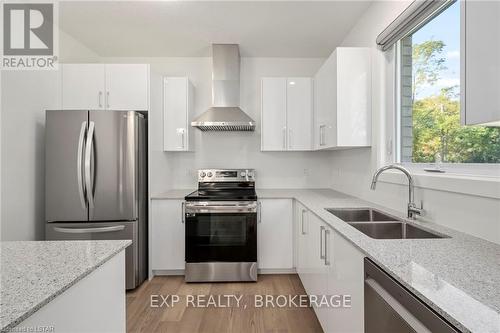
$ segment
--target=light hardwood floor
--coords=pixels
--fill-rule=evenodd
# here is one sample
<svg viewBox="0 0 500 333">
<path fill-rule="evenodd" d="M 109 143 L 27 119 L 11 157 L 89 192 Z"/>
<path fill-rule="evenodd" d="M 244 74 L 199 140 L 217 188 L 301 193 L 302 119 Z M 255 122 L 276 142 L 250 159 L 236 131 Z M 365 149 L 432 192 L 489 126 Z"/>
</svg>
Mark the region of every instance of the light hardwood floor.
<svg viewBox="0 0 500 333">
<path fill-rule="evenodd" d="M 298 276 L 294 274 L 260 275 L 257 283 L 184 283 L 184 276 L 158 276 L 147 282 L 135 290 L 127 293 L 127 332 L 184 332 L 188 333 L 203 332 L 297 332 L 303 333 L 312 332 L 322 332 L 321 327 L 312 309 L 293 307 L 277 308 L 265 307 L 259 308 L 254 306 L 254 295 L 304 295 L 305 291 Z M 227 294 L 244 295 L 239 307 L 217 308 L 213 307 L 205 308 L 186 306 L 185 295 L 229 295 Z M 156 308 L 150 306 L 151 295 L 180 295 L 180 301 L 175 306 Z"/>
</svg>

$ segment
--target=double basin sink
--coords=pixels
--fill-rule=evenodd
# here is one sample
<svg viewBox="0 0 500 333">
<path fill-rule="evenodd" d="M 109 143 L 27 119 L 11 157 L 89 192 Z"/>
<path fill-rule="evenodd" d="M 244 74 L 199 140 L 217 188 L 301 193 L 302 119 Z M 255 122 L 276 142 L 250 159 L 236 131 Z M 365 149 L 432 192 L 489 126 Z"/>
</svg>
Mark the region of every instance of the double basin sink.
<svg viewBox="0 0 500 333">
<path fill-rule="evenodd" d="M 372 208 L 344 208 L 340 209 L 328 208 L 326 210 L 340 219 L 372 238 L 379 239 L 418 239 L 441 238 L 447 238 L 447 236 L 442 236 L 426 230 L 380 211 Z"/>
</svg>

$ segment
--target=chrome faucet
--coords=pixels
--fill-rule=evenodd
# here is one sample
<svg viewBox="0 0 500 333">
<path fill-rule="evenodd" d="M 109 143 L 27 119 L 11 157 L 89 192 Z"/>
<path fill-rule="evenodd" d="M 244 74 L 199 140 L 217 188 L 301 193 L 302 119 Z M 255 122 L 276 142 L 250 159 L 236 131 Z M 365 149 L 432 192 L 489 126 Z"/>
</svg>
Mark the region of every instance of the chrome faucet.
<svg viewBox="0 0 500 333">
<path fill-rule="evenodd" d="M 387 170 L 392 169 L 398 170 L 402 172 L 407 176 L 409 184 L 409 196 L 407 210 L 407 214 L 408 218 L 412 219 L 416 219 L 416 215 L 423 215 L 424 212 L 422 202 L 420 208 L 417 207 L 414 201 L 414 183 L 413 178 L 408 169 L 407 169 L 400 165 L 394 164 L 390 164 L 392 165 L 387 165 L 380 168 L 374 173 L 372 180 L 371 186 L 371 190 L 375 190 L 377 181 L 380 174 Z"/>
</svg>

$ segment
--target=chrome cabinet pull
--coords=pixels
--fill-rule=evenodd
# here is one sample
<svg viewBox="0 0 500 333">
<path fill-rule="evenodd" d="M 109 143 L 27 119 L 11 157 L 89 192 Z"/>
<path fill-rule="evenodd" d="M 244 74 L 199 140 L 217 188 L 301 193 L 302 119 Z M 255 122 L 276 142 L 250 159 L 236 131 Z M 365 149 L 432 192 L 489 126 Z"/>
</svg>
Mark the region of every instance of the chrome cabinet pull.
<svg viewBox="0 0 500 333">
<path fill-rule="evenodd" d="M 323 252 L 323 246 L 324 248 L 323 241 L 323 232 L 325 229 L 325 227 L 324 226 L 320 226 L 320 259 L 325 259 L 325 256 Z"/>
<path fill-rule="evenodd" d="M 185 146 L 185 129 L 183 128 L 177 128 L 176 131 L 177 135 L 179 135 L 180 139 L 180 145 L 177 146 L 177 149 L 182 150 L 184 150 Z"/>
<path fill-rule="evenodd" d="M 324 232 L 325 237 L 324 242 L 324 264 L 327 266 L 331 265 L 330 264 L 330 259 L 328 255 L 328 241 L 330 237 L 330 230 L 325 228 L 325 234 Z"/>
<path fill-rule="evenodd" d="M 306 210 L 304 209 L 302 209 L 301 214 L 301 223 L 302 235 L 306 235 L 306 232 L 304 227 L 305 217 Z"/>
<path fill-rule="evenodd" d="M 110 102 L 109 104 L 110 95 L 109 91 L 107 91 L 106 96 L 106 107 L 109 108 L 110 108 Z"/>
<path fill-rule="evenodd" d="M 283 141 L 283 148 L 285 151 L 287 147 L 286 142 L 287 141 L 286 138 L 286 127 L 283 127 L 282 131 Z"/>
<path fill-rule="evenodd" d="M 290 127 L 288 130 L 288 149 L 292 149 L 292 130 Z"/>
<path fill-rule="evenodd" d="M 125 229 L 125 225 L 121 225 L 117 226 L 102 227 L 92 228 L 72 228 L 54 227 L 54 231 L 65 233 L 81 234 L 82 233 L 98 233 L 111 232 L 120 231 Z"/>
<path fill-rule="evenodd" d="M 102 107 L 102 91 L 99 91 L 98 96 L 98 103 L 99 107 Z"/>
<path fill-rule="evenodd" d="M 181 212 L 182 218 L 181 220 L 184 225 L 185 221 L 185 202 L 182 202 L 181 207 Z"/>
<path fill-rule="evenodd" d="M 86 132 L 87 123 L 86 121 L 82 122 L 78 141 L 77 156 L 77 173 L 78 189 L 81 205 L 83 209 L 86 209 L 85 192 L 85 187 L 83 183 L 83 173 L 82 169 L 83 165 L 83 158 L 82 158 L 84 146 L 85 130 Z"/>
<path fill-rule="evenodd" d="M 324 146 L 326 144 L 325 133 L 326 125 L 322 124 L 324 125 L 320 125 L 319 130 L 320 128 L 320 139 L 319 137 L 320 141 L 320 146 Z"/>
</svg>

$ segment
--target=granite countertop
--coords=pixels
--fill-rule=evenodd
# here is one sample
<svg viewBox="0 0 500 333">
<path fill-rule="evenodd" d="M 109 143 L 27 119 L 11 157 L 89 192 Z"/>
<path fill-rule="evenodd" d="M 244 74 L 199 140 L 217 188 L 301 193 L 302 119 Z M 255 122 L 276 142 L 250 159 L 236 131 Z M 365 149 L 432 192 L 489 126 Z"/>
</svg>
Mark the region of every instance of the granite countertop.
<svg viewBox="0 0 500 333">
<path fill-rule="evenodd" d="M 0 290 L 0 332 L 11 330 L 17 325 L 69 288 L 102 265 L 131 244 L 131 240 L 107 240 L 105 241 L 22 241 L 0 242 L 1 277 Z"/>
<path fill-rule="evenodd" d="M 261 189 L 256 191 L 259 199 L 274 198 L 293 198 L 300 202 L 329 225 L 429 306 L 462 331 L 469 332 L 500 332 L 500 245 L 429 222 L 413 222 L 424 228 L 451 237 L 440 239 L 422 239 L 386 240 L 370 238 L 325 210 L 327 208 L 374 207 L 406 220 L 404 216 L 399 212 L 329 189 Z M 155 197 L 157 198 L 180 199 L 191 190 L 174 190 Z"/>
</svg>

